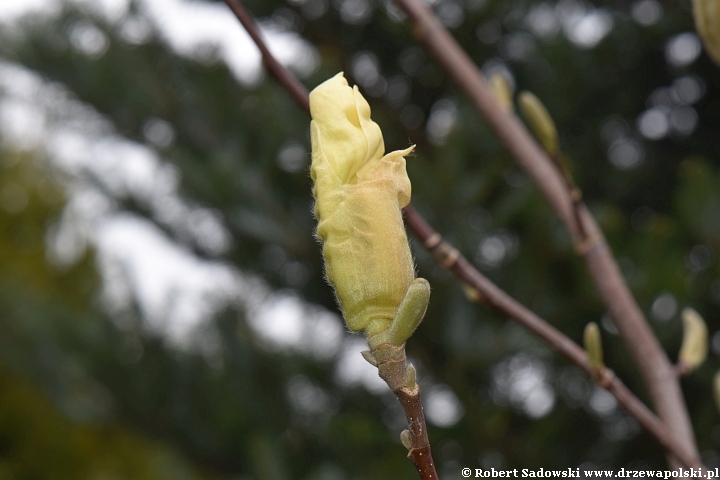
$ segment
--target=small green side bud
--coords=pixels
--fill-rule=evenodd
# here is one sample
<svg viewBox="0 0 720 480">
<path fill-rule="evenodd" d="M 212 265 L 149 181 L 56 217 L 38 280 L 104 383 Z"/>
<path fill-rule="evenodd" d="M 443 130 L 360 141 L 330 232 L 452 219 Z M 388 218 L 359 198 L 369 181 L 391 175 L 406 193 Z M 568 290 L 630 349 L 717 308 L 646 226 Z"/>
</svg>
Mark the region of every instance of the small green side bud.
<svg viewBox="0 0 720 480">
<path fill-rule="evenodd" d="M 598 370 L 604 367 L 603 354 L 600 331 L 598 325 L 594 322 L 590 322 L 586 327 L 584 331 L 584 345 L 588 355 L 588 358 L 593 368 Z"/>
<path fill-rule="evenodd" d="M 404 382 L 405 386 L 411 389 L 414 389 L 416 385 L 416 376 L 417 376 L 415 367 L 410 363 L 406 368 Z"/>
<path fill-rule="evenodd" d="M 490 86 L 494 94 L 506 111 L 510 112 L 513 111 L 513 102 L 511 89 L 506 77 L 502 73 L 496 72 L 491 74 L 488 80 Z"/>
<path fill-rule="evenodd" d="M 410 450 L 412 447 L 412 435 L 410 431 L 406 429 L 401 432 L 400 437 L 401 442 L 406 449 Z"/>
<path fill-rule="evenodd" d="M 478 290 L 474 287 L 468 284 L 463 282 L 461 285 L 464 293 L 467 299 L 471 301 L 471 302 L 480 303 L 482 299 L 482 297 Z"/>
<path fill-rule="evenodd" d="M 699 367 L 706 360 L 708 349 L 708 334 L 707 327 L 702 317 L 693 308 L 686 308 L 682 311 L 683 331 L 683 339 L 678 358 L 679 363 L 686 365 L 692 371 Z"/>
<path fill-rule="evenodd" d="M 555 124 L 547 110 L 537 96 L 527 91 L 522 91 L 518 96 L 518 105 L 520 110 L 527 121 L 531 129 L 538 140 L 549 155 L 556 155 L 558 148 L 558 136 Z"/>
</svg>

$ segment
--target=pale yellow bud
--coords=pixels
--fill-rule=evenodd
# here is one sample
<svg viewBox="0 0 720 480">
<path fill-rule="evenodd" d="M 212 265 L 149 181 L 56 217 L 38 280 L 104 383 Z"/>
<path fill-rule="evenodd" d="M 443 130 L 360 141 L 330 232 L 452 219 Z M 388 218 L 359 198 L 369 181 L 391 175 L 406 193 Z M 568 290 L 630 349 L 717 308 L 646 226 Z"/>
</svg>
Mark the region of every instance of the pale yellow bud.
<svg viewBox="0 0 720 480">
<path fill-rule="evenodd" d="M 404 447 L 409 450 L 412 448 L 412 433 L 408 430 L 406 429 L 401 432 L 400 437 L 401 442 Z"/>
<path fill-rule="evenodd" d="M 312 157 L 311 176 L 314 182 L 315 212 L 318 222 L 317 234 L 322 241 L 327 278 L 333 286 L 348 327 L 355 331 L 364 330 L 369 337 L 385 332 L 375 343 L 401 344 L 412 333 L 424 314 L 429 294 L 429 285 L 423 279 L 415 279 L 413 262 L 400 211 L 410 202 L 411 185 L 406 172 L 405 157 L 414 147 L 384 155 L 384 143 L 380 128 L 370 118 L 370 107 L 356 87 L 350 88 L 342 72 L 316 87 L 310 94 Z M 396 314 L 404 317 L 398 322 L 394 322 Z"/>
<path fill-rule="evenodd" d="M 703 41 L 706 50 L 714 62 L 720 66 L 720 0 L 693 0 L 693 13 L 696 29 Z"/>
<path fill-rule="evenodd" d="M 584 346 L 588 356 L 588 358 L 593 368 L 598 369 L 604 367 L 602 343 L 600 331 L 598 326 L 595 322 L 591 322 L 586 325 L 584 332 Z"/>
<path fill-rule="evenodd" d="M 461 285 L 464 293 L 467 299 L 473 302 L 480 303 L 482 299 L 480 292 L 474 287 L 468 284 L 463 282 Z"/>
<path fill-rule="evenodd" d="M 690 370 L 694 370 L 700 366 L 706 359 L 708 350 L 708 333 L 706 325 L 702 317 L 693 308 L 686 308 L 682 311 L 683 331 L 683 338 L 682 343 L 678 357 L 678 361 L 687 366 Z"/>
<path fill-rule="evenodd" d="M 558 147 L 558 137 L 555 124 L 547 110 L 541 101 L 533 93 L 526 91 L 522 91 L 518 96 L 518 106 L 534 134 L 547 153 L 551 155 L 555 155 Z"/>
<path fill-rule="evenodd" d="M 502 73 L 496 72 L 491 74 L 488 81 L 493 92 L 503 107 L 508 111 L 513 111 L 513 102 L 511 89 L 506 77 Z"/>
<path fill-rule="evenodd" d="M 406 387 L 411 388 L 409 389 L 414 389 L 416 385 L 416 379 L 417 375 L 415 367 L 410 363 L 406 368 L 404 382 Z"/>
</svg>

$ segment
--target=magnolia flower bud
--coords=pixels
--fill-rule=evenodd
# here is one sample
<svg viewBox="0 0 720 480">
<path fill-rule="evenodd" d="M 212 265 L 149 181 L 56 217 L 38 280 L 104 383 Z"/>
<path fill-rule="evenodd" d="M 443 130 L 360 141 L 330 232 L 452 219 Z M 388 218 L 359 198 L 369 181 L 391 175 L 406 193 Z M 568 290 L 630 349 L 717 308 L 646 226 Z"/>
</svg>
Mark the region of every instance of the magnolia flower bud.
<svg viewBox="0 0 720 480">
<path fill-rule="evenodd" d="M 557 152 L 558 144 L 558 137 L 556 127 L 552 118 L 543 104 L 535 95 L 527 91 L 522 91 L 518 96 L 518 106 L 534 134 L 548 154 L 553 155 Z"/>
<path fill-rule="evenodd" d="M 720 2 L 717 0 L 693 0 L 693 13 L 696 29 L 703 41 L 706 50 L 715 63 L 720 66 Z"/>
<path fill-rule="evenodd" d="M 706 325 L 702 317 L 693 308 L 686 308 L 682 311 L 683 331 L 683 340 L 678 357 L 678 361 L 686 366 L 691 370 L 694 370 L 704 362 L 707 356 L 708 348 L 708 334 Z"/>
<path fill-rule="evenodd" d="M 602 368 L 604 365 L 602 345 L 600 331 L 598 326 L 595 322 L 591 322 L 586 325 L 584 332 L 584 346 L 588 356 L 588 358 L 593 368 L 598 369 Z"/>
<path fill-rule="evenodd" d="M 384 333 L 372 345 L 386 343 L 400 345 L 411 335 L 424 314 L 429 295 L 429 285 L 424 279 L 415 279 L 413 262 L 400 211 L 410 202 L 411 185 L 406 172 L 405 157 L 414 147 L 384 155 L 384 143 L 380 128 L 370 119 L 370 107 L 356 87 L 350 88 L 342 72 L 316 87 L 310 94 L 312 155 L 311 177 L 314 183 L 315 213 L 318 220 L 317 234 L 323 243 L 323 253 L 327 278 L 333 286 L 347 325 L 353 331 L 363 330 L 369 338 Z"/>
</svg>

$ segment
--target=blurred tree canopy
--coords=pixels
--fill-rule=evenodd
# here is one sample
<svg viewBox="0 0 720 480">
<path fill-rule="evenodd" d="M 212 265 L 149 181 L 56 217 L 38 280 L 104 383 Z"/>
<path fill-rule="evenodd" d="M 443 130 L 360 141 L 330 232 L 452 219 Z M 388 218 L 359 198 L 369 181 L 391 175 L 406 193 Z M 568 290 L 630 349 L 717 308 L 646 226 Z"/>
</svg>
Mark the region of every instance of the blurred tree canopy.
<svg viewBox="0 0 720 480">
<path fill-rule="evenodd" d="M 360 339 L 344 332 L 313 235 L 308 119 L 276 82 L 260 74 L 257 54 L 222 2 L 140 0 L 92 1 L 27 2 L 24 16 L 0 6 L 0 415 L 0 479 L 83 478 L 372 479 L 417 478 L 398 437 L 404 420 L 396 401 L 358 356 Z M 711 378 L 720 365 L 720 262 L 720 69 L 709 60 L 693 30 L 690 0 L 583 1 L 431 0 L 434 11 L 485 73 L 502 72 L 516 91 L 530 90 L 544 102 L 560 129 L 560 147 L 589 206 L 603 228 L 626 279 L 672 360 L 681 342 L 680 309 L 692 305 L 709 323 L 713 356 L 682 383 L 703 459 L 709 467 L 720 466 L 720 416 L 712 403 Z M 447 77 L 417 43 L 401 12 L 388 0 L 246 0 L 277 52 L 311 88 L 341 70 L 366 94 L 390 151 L 418 144 L 408 163 L 415 205 L 438 230 L 501 287 L 578 342 L 589 321 L 602 325 L 606 362 L 642 399 L 648 399 L 630 358 L 558 219 Z M 429 312 L 407 347 L 424 393 L 433 450 L 442 479 L 460 478 L 460 468 L 665 467 L 663 452 L 605 392 L 511 321 L 467 300 L 459 284 L 416 244 L 417 270 L 433 287 Z"/>
</svg>

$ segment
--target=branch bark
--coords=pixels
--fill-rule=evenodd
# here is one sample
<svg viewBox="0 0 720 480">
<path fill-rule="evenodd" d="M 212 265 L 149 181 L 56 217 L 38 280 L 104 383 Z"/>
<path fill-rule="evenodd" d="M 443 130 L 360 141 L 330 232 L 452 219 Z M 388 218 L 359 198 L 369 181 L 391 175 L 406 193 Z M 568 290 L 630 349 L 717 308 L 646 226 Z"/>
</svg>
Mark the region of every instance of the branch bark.
<svg viewBox="0 0 720 480">
<path fill-rule="evenodd" d="M 410 204 L 403 210 L 406 224 L 443 267 L 447 268 L 461 280 L 476 289 L 485 303 L 521 324 L 593 378 L 609 378 L 602 386 L 612 393 L 623 408 L 668 452 L 689 468 L 703 468 L 693 444 L 689 446 L 649 409 L 616 377 L 607 371 L 597 372 L 590 364 L 584 350 L 561 332 L 513 299 L 479 272 L 453 247 L 444 240 Z M 517 153 L 528 152 L 535 159 L 525 162 L 535 175 L 531 175 L 547 194 L 549 200 L 570 230 L 576 242 L 586 237 L 596 239 L 593 245 L 588 245 L 586 257 L 594 255 L 597 250 L 607 248 L 589 212 L 582 206 L 576 211 L 565 181 L 549 161 L 525 130 L 524 146 Z M 390 373 L 386 370 L 393 363 L 383 367 L 382 355 L 378 355 L 379 372 L 394 392 L 403 407 L 412 434 L 412 443 L 408 456 L 413 461 L 422 479 L 438 477 L 428 476 L 432 460 L 418 388 L 409 390 L 398 384 L 399 373 Z M 261 50 L 264 64 L 279 83 L 285 87 L 301 108 L 309 114 L 308 91 L 300 81 L 276 60 L 266 46 L 252 18 L 238 0 L 224 0 L 236 15 Z M 489 110 L 495 115 L 503 115 L 514 127 L 510 128 L 500 122 L 499 130 L 508 131 L 509 139 L 514 138 L 514 128 L 525 129 L 515 117 L 506 114 L 483 85 L 483 92 L 490 100 Z M 585 230 L 577 224 L 576 213 L 582 219 L 584 227 L 595 227 Z M 405 363 L 403 348 L 403 372 Z"/>
<path fill-rule="evenodd" d="M 653 413 L 615 376 L 607 368 L 599 372 L 591 366 L 586 351 L 557 329 L 512 298 L 471 265 L 456 249 L 442 239 L 441 235 L 432 228 L 410 204 L 404 211 L 405 222 L 422 243 L 433 255 L 437 262 L 449 270 L 462 281 L 474 288 L 479 294 L 480 302 L 484 303 L 516 321 L 540 338 L 553 349 L 564 356 L 610 392 L 627 412 L 670 453 L 687 468 L 704 468 L 696 454 L 679 440 L 662 420 Z"/>
<path fill-rule="evenodd" d="M 251 14 L 247 11 L 239 0 L 224 0 L 225 2 L 241 23 L 256 45 L 261 53 L 263 65 L 291 95 L 296 102 L 307 112 L 309 112 L 309 98 L 307 90 L 292 73 L 279 63 L 270 51 L 262 36 L 262 35 Z"/>
<path fill-rule="evenodd" d="M 375 363 L 378 369 L 379 375 L 387 384 L 396 396 L 402 407 L 406 417 L 409 429 L 402 433 L 409 432 L 409 445 L 405 445 L 408 450 L 408 457 L 414 465 L 419 475 L 422 480 L 439 480 L 434 465 L 421 401 L 419 385 L 415 382 L 415 372 L 412 366 L 412 375 L 408 375 L 409 369 L 406 363 L 405 346 L 403 345 L 398 347 L 386 344 L 380 346 L 371 352 L 371 363 Z"/>
<path fill-rule="evenodd" d="M 697 449 L 688 412 L 674 368 L 649 326 L 628 288 L 598 225 L 583 203 L 573 203 L 572 194 L 559 171 L 516 116 L 502 107 L 471 60 L 450 34 L 437 20 L 429 8 L 421 0 L 394 0 L 413 23 L 415 36 L 424 44 L 484 118 L 500 140 L 543 194 L 567 228 L 583 259 L 602 300 L 639 368 L 655 408 L 661 418 L 687 448 L 697 457 Z"/>
</svg>

